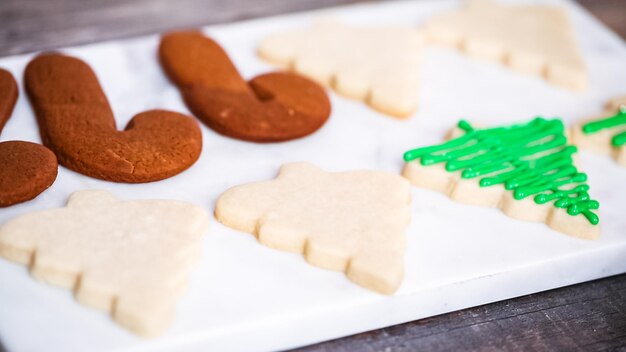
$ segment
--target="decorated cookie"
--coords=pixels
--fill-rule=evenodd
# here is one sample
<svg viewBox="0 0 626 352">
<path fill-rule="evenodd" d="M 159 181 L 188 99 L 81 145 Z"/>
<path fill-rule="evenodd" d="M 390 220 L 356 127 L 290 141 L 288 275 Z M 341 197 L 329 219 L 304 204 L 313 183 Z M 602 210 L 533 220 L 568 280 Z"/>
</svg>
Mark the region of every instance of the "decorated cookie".
<svg viewBox="0 0 626 352">
<path fill-rule="evenodd" d="M 85 175 L 109 181 L 135 183 L 156 181 L 176 175 L 191 166 L 199 157 L 202 145 L 202 136 L 197 122 L 191 117 L 165 110 L 153 110 L 140 113 L 129 122 L 124 131 L 117 131 L 112 110 L 95 74 L 88 65 L 79 59 L 58 54 L 45 54 L 37 57 L 28 64 L 25 73 L 25 86 L 38 120 L 43 143 L 53 151 L 62 165 Z"/>
<path fill-rule="evenodd" d="M 15 262 L 30 266 L 31 275 L 41 281 L 73 290 L 77 299 L 81 303 L 110 313 L 119 324 L 139 335 L 154 336 L 163 332 L 174 318 L 176 301 L 185 289 L 188 277 L 200 255 L 202 237 L 208 226 L 208 218 L 203 209 L 183 202 L 167 200 L 150 200 L 122 201 L 105 191 L 81 191 L 72 194 L 65 208 L 46 210 L 24 215 L 9 221 L 0 228 L 0 256 Z"/>
<path fill-rule="evenodd" d="M 599 216 L 593 211 L 599 208 L 599 203 L 590 197 L 586 174 L 579 171 L 575 165 L 572 158 L 577 149 L 572 145 L 568 145 L 563 123 L 557 119 L 549 120 L 537 118 L 528 123 L 487 129 L 475 129 L 466 121 L 459 122 L 458 127 L 466 133 L 442 144 L 415 149 L 405 153 L 404 158 L 407 163 L 402 174 L 415 185 L 443 192 L 458 202 L 499 208 L 509 216 L 522 220 L 544 222 L 554 230 L 585 239 L 595 239 L 599 237 Z"/>
<path fill-rule="evenodd" d="M 621 165 L 626 166 L 626 96 L 622 96 L 613 99 L 608 102 L 604 112 L 599 116 L 590 119 L 580 124 L 574 126 L 572 130 L 572 136 L 575 143 L 582 148 L 603 154 L 610 155 Z"/>
<path fill-rule="evenodd" d="M 56 178 L 58 166 L 55 155 L 45 147 L 35 143 L 20 141 L 6 141 L 0 143 L 0 207 L 5 207 L 33 199 L 53 184 Z M 0 69 L 0 133 L 12 114 L 18 95 L 18 89 L 16 81 L 8 71 Z"/>
<path fill-rule="evenodd" d="M 280 142 L 304 137 L 318 130 L 328 119 L 331 109 L 329 100 L 322 87 L 304 77 L 288 73 L 274 73 L 262 74 L 246 82 L 240 74 L 224 50 L 213 40 L 197 32 L 177 32 L 164 35 L 159 48 L 160 61 L 164 70 L 171 80 L 178 86 L 189 109 L 208 126 L 220 134 L 243 140 L 257 142 Z"/>
<path fill-rule="evenodd" d="M 258 47 L 259 56 L 269 61 L 292 69 L 334 89 L 337 93 L 355 99 L 363 100 L 376 110 L 393 116 L 402 118 L 410 116 L 417 109 L 418 97 L 420 57 L 423 38 L 420 32 L 412 28 L 392 27 L 354 27 L 331 21 L 319 21 L 309 28 L 274 34 L 264 39 Z"/>
<path fill-rule="evenodd" d="M 307 163 L 293 163 L 282 166 L 276 180 L 254 183 L 235 187 L 228 190 L 219 197 L 215 211 L 216 218 L 225 225 L 238 230 L 254 234 L 261 244 L 281 250 L 302 253 L 310 264 L 332 270 L 345 272 L 349 279 L 361 286 L 385 294 L 392 294 L 402 282 L 405 245 L 405 231 L 410 219 L 410 194 L 408 182 L 395 175 L 377 171 L 360 171 L 329 173 Z"/>
<path fill-rule="evenodd" d="M 437 43 L 459 48 L 469 55 L 501 62 L 515 70 L 543 76 L 553 84 L 574 90 L 586 89 L 588 78 L 586 67 L 578 48 L 568 14 L 565 9 L 557 6 L 533 4 L 515 5 L 501 4 L 493 0 L 470 0 L 460 9 L 438 15 L 427 21 L 425 28 L 428 37 Z"/>
</svg>

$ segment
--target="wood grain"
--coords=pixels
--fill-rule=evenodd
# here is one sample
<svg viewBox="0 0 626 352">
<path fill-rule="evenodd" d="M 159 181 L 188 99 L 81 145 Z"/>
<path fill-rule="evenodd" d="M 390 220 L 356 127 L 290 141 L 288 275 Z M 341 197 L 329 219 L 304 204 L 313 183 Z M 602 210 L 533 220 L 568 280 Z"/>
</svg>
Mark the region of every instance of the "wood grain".
<svg viewBox="0 0 626 352">
<path fill-rule="evenodd" d="M 172 29 L 193 27 L 307 10 L 331 6 L 362 2 L 357 0 L 214 0 L 17 0 L 0 0 L 0 56 L 4 56 L 114 39 L 157 33 Z M 626 38 L 626 0 L 580 0 L 581 3 Z"/>
<path fill-rule="evenodd" d="M 254 0 L 225 1 L 221 0 L 28 0 L 0 0 L 0 56 L 10 55 L 101 41 L 163 32 L 171 29 L 196 27 L 204 25 L 236 21 L 246 19 L 358 2 L 358 0 Z"/>
<path fill-rule="evenodd" d="M 624 39 L 626 39 L 626 0 L 578 0 L 579 3 L 610 28 L 617 33 Z"/>
<path fill-rule="evenodd" d="M 306 347 L 301 351 L 410 351 L 421 350 L 444 351 L 475 350 L 493 351 L 508 350 L 549 350 L 582 351 L 626 350 L 626 275 L 613 277 L 464 310 Z M 358 2 L 352 0 L 208 0 L 0 0 L 0 56 L 44 50 L 99 41 L 157 33 L 172 29 L 212 24 Z M 583 5 L 626 39 L 626 0 L 579 0 Z"/>
<path fill-rule="evenodd" d="M 300 349 L 301 352 L 404 351 L 458 351 L 462 350 L 485 351 L 549 351 L 598 351 L 626 349 L 626 275 L 614 277 L 576 285 L 468 309 L 327 342 Z"/>
</svg>

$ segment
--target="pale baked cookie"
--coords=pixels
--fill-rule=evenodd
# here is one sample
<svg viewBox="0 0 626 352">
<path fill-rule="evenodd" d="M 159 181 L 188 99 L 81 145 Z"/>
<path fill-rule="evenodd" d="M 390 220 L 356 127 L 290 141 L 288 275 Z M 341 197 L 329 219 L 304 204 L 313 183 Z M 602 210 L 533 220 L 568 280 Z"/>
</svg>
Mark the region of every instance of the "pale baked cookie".
<svg viewBox="0 0 626 352">
<path fill-rule="evenodd" d="M 558 6 L 532 4 L 516 5 L 500 4 L 492 0 L 469 0 L 463 8 L 435 16 L 426 22 L 425 30 L 429 39 L 436 43 L 459 48 L 470 56 L 502 62 L 513 69 L 524 72 L 543 76 L 551 83 L 571 90 L 582 90 L 586 88 L 588 79 L 587 69 L 576 42 L 574 32 L 566 9 Z"/>
<path fill-rule="evenodd" d="M 410 220 L 410 187 L 408 182 L 397 175 L 374 171 L 359 171 L 328 173 L 309 163 L 291 163 L 281 167 L 278 177 L 274 180 L 233 187 L 222 194 L 216 204 L 215 215 L 218 220 L 229 227 L 256 235 L 261 244 L 281 250 L 302 253 L 310 264 L 331 270 L 344 271 L 350 280 L 366 288 L 388 295 L 396 291 L 402 282 L 405 246 L 405 230 Z"/>
<path fill-rule="evenodd" d="M 176 301 L 185 289 L 188 277 L 195 263 L 199 260 L 202 237 L 208 226 L 208 218 L 204 210 L 194 205 L 178 201 L 164 200 L 149 200 L 121 201 L 106 191 L 82 191 L 72 194 L 66 207 L 27 214 L 9 221 L 0 228 L 0 256 L 15 262 L 30 266 L 31 274 L 38 280 L 73 290 L 77 299 L 81 303 L 110 313 L 119 324 L 137 334 L 149 337 L 162 333 L 174 318 Z"/>
<path fill-rule="evenodd" d="M 366 101 L 370 106 L 379 111 L 400 118 L 408 117 L 416 110 L 418 101 L 420 55 L 424 36 L 417 30 L 412 28 L 394 27 L 355 27 L 332 21 L 326 20 L 317 22 L 310 28 L 273 34 L 262 41 L 258 48 L 259 55 L 270 62 L 288 67 L 325 85 L 330 86 L 338 93 L 347 97 Z"/>
<path fill-rule="evenodd" d="M 598 153 L 612 156 L 621 165 L 626 166 L 626 96 L 622 96 L 613 99 L 608 102 L 603 113 L 598 116 L 592 117 L 581 123 L 573 126 L 571 133 L 573 138 L 574 143 L 584 149 Z"/>
<path fill-rule="evenodd" d="M 543 222 L 555 230 L 566 234 L 585 239 L 597 239 L 600 233 L 599 218 L 595 211 L 600 204 L 588 194 L 587 175 L 577 169 L 573 156 L 577 150 L 575 146 L 568 144 L 563 123 L 559 119 L 548 120 L 538 117 L 528 123 L 487 129 L 475 129 L 465 121 L 459 122 L 458 126 L 464 134 L 439 145 L 423 147 L 406 152 L 404 158 L 406 163 L 402 174 L 414 185 L 439 191 L 446 194 L 452 199 L 462 203 L 500 208 L 506 214 L 514 218 L 529 221 Z"/>
</svg>

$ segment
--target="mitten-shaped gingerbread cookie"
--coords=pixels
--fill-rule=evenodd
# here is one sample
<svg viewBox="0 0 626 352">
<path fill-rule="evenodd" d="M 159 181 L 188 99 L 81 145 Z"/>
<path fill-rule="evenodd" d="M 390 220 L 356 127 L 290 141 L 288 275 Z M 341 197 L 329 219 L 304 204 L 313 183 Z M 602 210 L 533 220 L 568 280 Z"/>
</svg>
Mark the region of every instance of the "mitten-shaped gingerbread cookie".
<svg viewBox="0 0 626 352">
<path fill-rule="evenodd" d="M 164 35 L 160 44 L 159 53 L 162 66 L 167 75 L 178 87 L 189 109 L 208 126 L 220 134 L 243 140 L 257 142 L 280 142 L 304 137 L 316 131 L 324 125 L 330 114 L 330 103 L 326 94 L 320 86 L 304 77 L 289 73 L 271 73 L 259 75 L 247 82 L 242 77 L 224 50 L 212 39 L 204 36 L 199 32 L 176 32 Z"/>
<path fill-rule="evenodd" d="M 53 151 L 61 164 L 84 175 L 115 182 L 141 183 L 160 180 L 171 177 L 190 167 L 199 157 L 202 147 L 202 136 L 198 125 L 193 118 L 179 113 L 161 110 L 146 111 L 135 116 L 127 125 L 124 131 L 117 130 L 112 110 L 95 74 L 87 64 L 77 58 L 56 54 L 43 54 L 33 59 L 28 65 L 25 72 L 25 86 L 38 120 L 43 143 Z"/>
</svg>

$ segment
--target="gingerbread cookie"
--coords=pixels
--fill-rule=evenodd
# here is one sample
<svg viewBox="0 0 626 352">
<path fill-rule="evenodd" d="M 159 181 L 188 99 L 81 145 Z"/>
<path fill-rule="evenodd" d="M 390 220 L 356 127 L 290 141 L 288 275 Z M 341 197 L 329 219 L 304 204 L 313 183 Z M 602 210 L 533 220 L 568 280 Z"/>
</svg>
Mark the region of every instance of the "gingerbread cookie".
<svg viewBox="0 0 626 352">
<path fill-rule="evenodd" d="M 202 146 L 202 136 L 198 125 L 191 116 L 163 110 L 153 110 L 140 113 L 129 122 L 124 131 L 117 131 L 113 113 L 95 74 L 88 65 L 79 59 L 59 54 L 45 54 L 37 57 L 28 64 L 25 73 L 25 87 L 37 116 L 43 143 L 55 152 L 60 163 L 73 170 L 91 177 L 117 182 L 139 183 L 161 180 L 175 175 L 190 167 L 199 157 Z"/>
<path fill-rule="evenodd" d="M 256 235 L 260 243 L 280 250 L 303 253 L 309 264 L 332 270 L 344 271 L 350 280 L 364 287 L 381 293 L 390 294 L 396 291 L 402 281 L 405 245 L 405 231 L 410 219 L 410 194 L 408 182 L 395 175 L 382 172 L 362 171 L 328 173 L 308 163 L 284 164 L 275 180 L 239 186 L 229 189 L 220 196 L 216 204 L 215 217 L 226 226 Z"/>
<path fill-rule="evenodd" d="M 392 27 L 354 27 L 328 20 L 315 23 L 311 28 L 274 34 L 264 39 L 258 49 L 259 55 L 270 62 L 285 66 L 332 88 L 339 94 L 364 101 L 376 110 L 395 117 L 405 118 L 411 115 L 417 108 L 418 97 L 420 60 L 423 37 L 419 31 L 412 28 Z"/>
<path fill-rule="evenodd" d="M 576 42 L 573 29 L 566 10 L 558 6 L 531 4 L 518 5 L 500 4 L 492 0 L 474 0 L 467 2 L 463 8 L 438 15 L 427 21 L 425 28 L 428 37 L 436 43 L 459 48 L 469 55 L 501 62 L 514 69 L 522 72 L 541 75 L 551 83 L 571 90 L 582 90 L 586 88 L 588 79 L 587 69 Z"/>
<path fill-rule="evenodd" d="M 603 113 L 596 117 L 589 119 L 583 123 L 575 125 L 572 129 L 572 135 L 574 143 L 583 148 L 599 153 L 612 156 L 620 165 L 626 166 L 626 96 L 622 96 L 613 99 L 608 102 Z"/>
<path fill-rule="evenodd" d="M 457 126 L 466 133 L 439 145 L 423 147 L 409 151 L 404 156 L 406 164 L 402 174 L 415 185 L 443 192 L 456 201 L 480 206 L 498 207 L 509 216 L 522 220 L 544 222 L 556 231 L 584 239 L 597 239 L 600 232 L 598 215 L 593 211 L 599 208 L 599 202 L 592 199 L 588 192 L 587 175 L 578 170 L 572 158 L 577 149 L 572 145 L 568 145 L 563 123 L 557 119 L 549 120 L 537 118 L 525 124 L 475 130 L 468 122 L 462 121 Z"/>
<path fill-rule="evenodd" d="M 243 140 L 257 142 L 275 142 L 291 140 L 306 136 L 318 130 L 327 120 L 330 114 L 330 103 L 323 88 L 303 77 L 288 73 L 271 73 L 260 75 L 247 82 L 243 79 L 226 53 L 215 41 L 197 32 L 177 32 L 164 35 L 159 48 L 159 54 L 163 69 L 169 77 L 178 87 L 189 109 L 208 126 L 220 134 Z"/>
<path fill-rule="evenodd" d="M 208 217 L 203 209 L 188 203 L 168 200 L 151 200 L 121 201 L 106 191 L 81 191 L 72 194 L 65 208 L 46 210 L 24 215 L 9 221 L 0 228 L 0 256 L 15 262 L 30 266 L 31 275 L 41 281 L 73 290 L 78 301 L 83 304 L 110 313 L 119 324 L 139 335 L 154 336 L 162 333 L 173 319 L 177 300 L 185 290 L 188 277 L 200 255 L 202 237 L 208 226 Z"/>
<path fill-rule="evenodd" d="M 35 143 L 20 141 L 6 141 L 0 143 L 0 207 L 5 207 L 33 199 L 53 184 L 57 175 L 57 161 L 55 155 L 45 147 Z M 8 71 L 0 69 L 0 133 L 12 114 L 18 95 L 18 89 L 16 81 Z"/>
<path fill-rule="evenodd" d="M 0 133 L 11 116 L 14 108 L 17 101 L 18 95 L 18 88 L 17 83 L 11 73 L 3 69 L 0 69 Z"/>
</svg>

